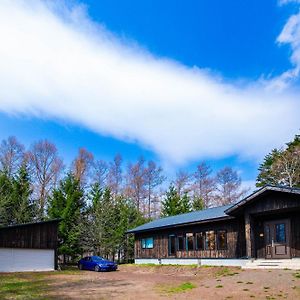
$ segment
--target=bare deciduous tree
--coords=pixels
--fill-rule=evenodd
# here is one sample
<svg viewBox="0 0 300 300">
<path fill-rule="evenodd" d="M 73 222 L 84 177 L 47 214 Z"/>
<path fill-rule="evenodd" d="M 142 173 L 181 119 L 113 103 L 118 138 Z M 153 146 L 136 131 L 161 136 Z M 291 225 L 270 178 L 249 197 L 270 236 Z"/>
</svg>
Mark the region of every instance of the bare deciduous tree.
<svg viewBox="0 0 300 300">
<path fill-rule="evenodd" d="M 102 160 L 99 160 L 94 163 L 94 167 L 93 180 L 99 184 L 99 187 L 103 189 L 107 184 L 108 171 L 109 167 L 107 162 Z"/>
<path fill-rule="evenodd" d="M 218 192 L 216 196 L 216 204 L 219 205 L 225 205 L 236 202 L 237 201 L 246 193 L 246 190 L 241 190 L 241 179 L 237 172 L 233 170 L 233 169 L 229 167 L 225 167 L 218 172 L 216 178 Z"/>
<path fill-rule="evenodd" d="M 191 184 L 192 176 L 193 175 L 188 172 L 183 170 L 179 170 L 176 174 L 176 177 L 173 183 L 177 191 L 181 198 L 184 194 L 185 194 L 190 192 L 191 188 Z"/>
<path fill-rule="evenodd" d="M 146 171 L 145 166 L 144 167 L 145 162 L 144 158 L 141 157 L 135 164 L 129 163 L 127 168 L 126 181 L 126 187 L 125 191 L 126 195 L 134 201 L 138 210 L 142 210 L 144 214 L 145 213 L 145 209 L 143 201 L 146 197 L 146 180 L 145 175 Z"/>
<path fill-rule="evenodd" d="M 34 189 L 35 195 L 39 201 L 40 218 L 43 219 L 47 203 L 47 199 L 51 190 L 56 184 L 59 176 L 63 168 L 63 164 L 62 160 L 58 156 L 57 149 L 55 145 L 46 140 L 42 140 L 33 144 L 30 150 L 26 155 L 30 166 L 33 177 L 34 183 Z"/>
<path fill-rule="evenodd" d="M 275 176 L 277 178 L 278 184 L 285 185 L 292 187 L 300 185 L 300 146 L 295 146 L 280 153 L 274 162 L 271 168 L 272 172 Z"/>
<path fill-rule="evenodd" d="M 74 176 L 80 183 L 82 186 L 85 182 L 86 178 L 89 174 L 90 169 L 93 164 L 94 158 L 93 154 L 85 149 L 86 148 L 80 148 L 78 154 L 73 163 L 73 172 Z"/>
<path fill-rule="evenodd" d="M 119 154 L 117 154 L 114 158 L 113 162 L 110 162 L 108 172 L 107 181 L 107 185 L 110 189 L 114 196 L 116 196 L 121 192 L 122 178 L 122 156 Z"/>
<path fill-rule="evenodd" d="M 14 136 L 10 136 L 5 140 L 2 141 L 0 147 L 0 166 L 2 171 L 6 173 L 9 177 L 16 173 L 17 169 L 19 168 L 22 163 L 24 156 L 24 146 L 18 142 L 16 138 Z"/>
<path fill-rule="evenodd" d="M 154 161 L 149 161 L 146 169 L 145 170 L 145 179 L 146 191 L 148 202 L 148 217 L 150 218 L 152 214 L 151 211 L 151 203 L 156 204 L 157 200 L 157 194 L 155 193 L 155 189 L 160 185 L 161 185 L 166 178 L 162 174 L 163 171 L 162 168 L 157 166 Z"/>
<path fill-rule="evenodd" d="M 194 183 L 193 188 L 196 198 L 197 197 L 203 200 L 204 208 L 208 208 L 213 200 L 214 195 L 213 195 L 216 190 L 216 182 L 215 178 L 211 176 L 212 170 L 209 165 L 206 164 L 208 163 L 202 162 L 197 166 L 197 170 L 196 171 L 193 175 L 194 179 Z"/>
</svg>

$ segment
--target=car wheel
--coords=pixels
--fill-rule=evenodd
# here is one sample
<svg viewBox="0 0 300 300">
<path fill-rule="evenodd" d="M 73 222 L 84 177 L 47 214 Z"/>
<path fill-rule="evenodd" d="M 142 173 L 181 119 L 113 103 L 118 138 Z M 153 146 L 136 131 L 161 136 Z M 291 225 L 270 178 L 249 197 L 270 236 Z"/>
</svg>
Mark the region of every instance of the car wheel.
<svg viewBox="0 0 300 300">
<path fill-rule="evenodd" d="M 83 265 L 82 264 L 78 264 L 80 265 L 78 266 L 79 270 L 83 270 Z"/>
<path fill-rule="evenodd" d="M 97 264 L 94 269 L 97 273 L 98 272 L 100 271 L 100 268 Z"/>
</svg>

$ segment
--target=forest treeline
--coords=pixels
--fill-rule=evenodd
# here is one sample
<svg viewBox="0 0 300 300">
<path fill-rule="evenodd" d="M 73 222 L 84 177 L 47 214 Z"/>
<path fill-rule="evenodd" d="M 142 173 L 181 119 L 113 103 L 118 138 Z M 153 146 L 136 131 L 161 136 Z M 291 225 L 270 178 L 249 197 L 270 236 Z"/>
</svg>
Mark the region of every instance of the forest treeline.
<svg viewBox="0 0 300 300">
<path fill-rule="evenodd" d="M 66 165 L 54 144 L 46 140 L 37 141 L 27 149 L 14 137 L 9 137 L 0 143 L 0 226 L 52 219 L 61 219 L 59 227 L 59 253 L 67 257 L 75 258 L 84 252 L 92 252 L 108 257 L 116 257 L 127 260 L 133 256 L 133 239 L 125 234 L 127 230 L 160 216 L 168 216 L 230 203 L 238 201 L 246 192 L 242 187 L 241 179 L 237 172 L 229 167 L 214 171 L 206 162 L 199 163 L 193 171 L 179 170 L 174 178 L 167 178 L 162 167 L 155 162 L 141 157 L 133 162 L 125 163 L 120 154 L 116 154 L 112 161 L 98 160 L 86 148 L 80 148 L 77 155 L 70 165 Z M 281 150 L 273 150 L 265 158 L 260 167 L 257 182 L 258 186 L 268 183 L 295 186 L 299 186 L 300 139 L 297 135 L 294 140 Z"/>
</svg>

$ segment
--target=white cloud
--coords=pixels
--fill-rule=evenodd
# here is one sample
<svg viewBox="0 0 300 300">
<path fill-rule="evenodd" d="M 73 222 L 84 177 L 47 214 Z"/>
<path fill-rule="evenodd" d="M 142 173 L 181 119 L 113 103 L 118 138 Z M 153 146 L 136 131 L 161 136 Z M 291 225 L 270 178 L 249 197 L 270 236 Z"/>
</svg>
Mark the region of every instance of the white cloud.
<svg viewBox="0 0 300 300">
<path fill-rule="evenodd" d="M 90 22 L 80 6 L 68 7 L 57 2 L 46 3 L 32 0 L 22 1 L 1 0 L 0 8 L 0 110 L 8 113 L 23 114 L 53 119 L 60 119 L 82 125 L 96 132 L 123 140 L 136 142 L 156 152 L 164 160 L 174 164 L 184 163 L 193 159 L 221 157 L 237 154 L 247 157 L 258 158 L 275 146 L 280 145 L 294 135 L 299 128 L 299 113 L 300 103 L 296 93 L 283 89 L 269 88 L 270 82 L 249 82 L 241 86 L 236 83 L 227 83 L 215 75 L 204 70 L 188 67 L 170 60 L 158 58 L 137 47 L 115 37 L 102 27 Z"/>
<path fill-rule="evenodd" d="M 300 3 L 300 0 L 279 0 L 279 4 L 282 5 L 284 5 L 290 3 Z"/>
</svg>

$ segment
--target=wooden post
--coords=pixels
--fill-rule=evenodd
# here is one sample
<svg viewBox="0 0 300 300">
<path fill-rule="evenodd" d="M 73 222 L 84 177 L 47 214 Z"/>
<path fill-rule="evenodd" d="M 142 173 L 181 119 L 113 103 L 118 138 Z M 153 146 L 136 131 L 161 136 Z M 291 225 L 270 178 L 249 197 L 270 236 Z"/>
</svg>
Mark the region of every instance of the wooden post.
<svg viewBox="0 0 300 300">
<path fill-rule="evenodd" d="M 251 218 L 250 214 L 246 213 L 245 216 L 245 230 L 246 248 L 246 256 L 249 258 L 253 257 L 252 252 L 253 246 L 253 229 L 251 229 Z"/>
</svg>

